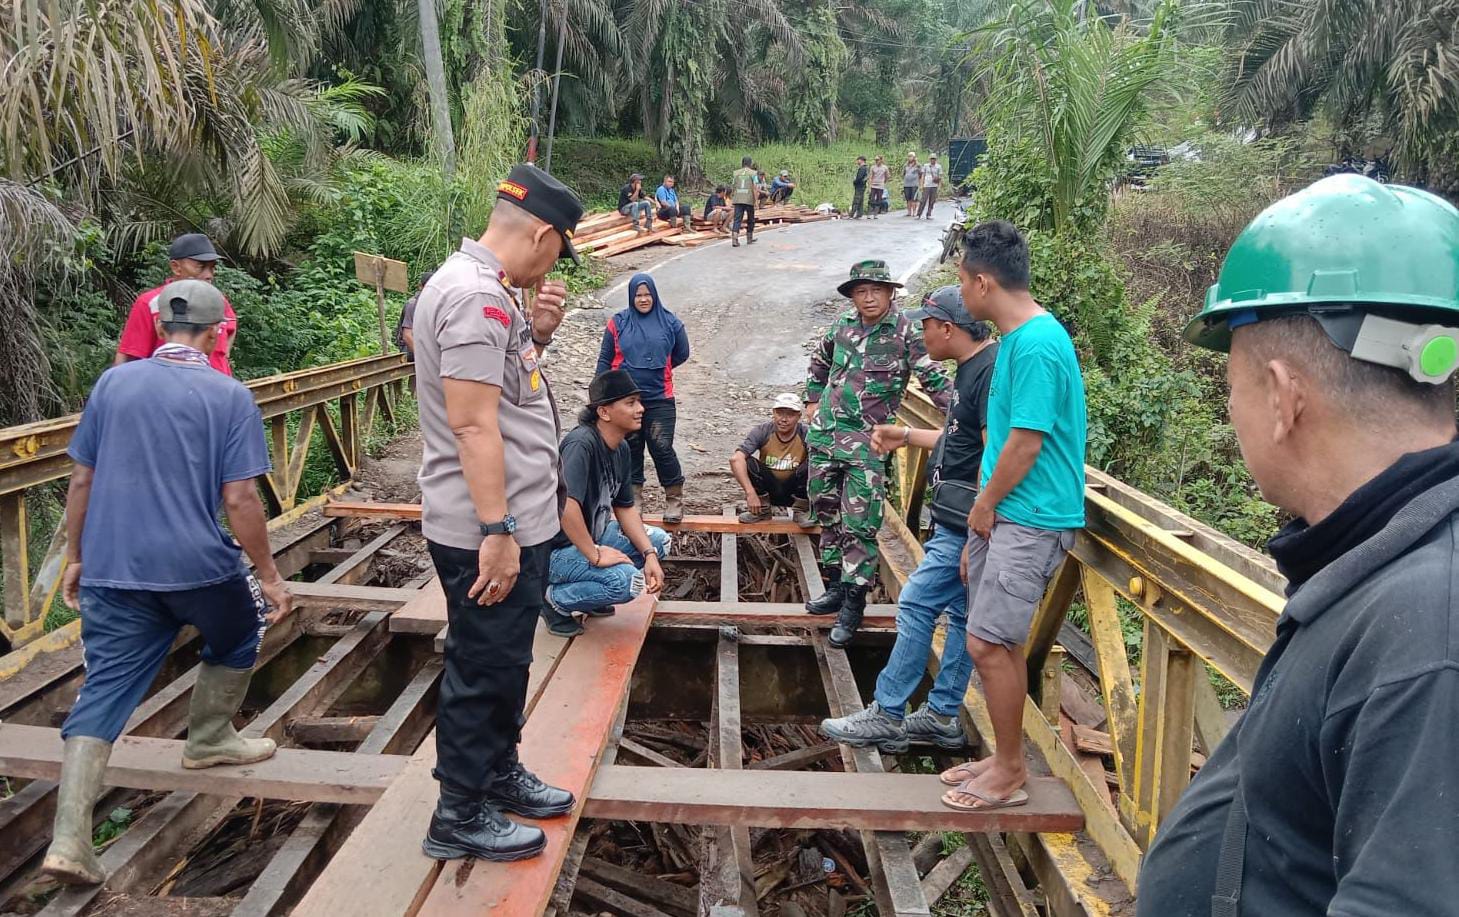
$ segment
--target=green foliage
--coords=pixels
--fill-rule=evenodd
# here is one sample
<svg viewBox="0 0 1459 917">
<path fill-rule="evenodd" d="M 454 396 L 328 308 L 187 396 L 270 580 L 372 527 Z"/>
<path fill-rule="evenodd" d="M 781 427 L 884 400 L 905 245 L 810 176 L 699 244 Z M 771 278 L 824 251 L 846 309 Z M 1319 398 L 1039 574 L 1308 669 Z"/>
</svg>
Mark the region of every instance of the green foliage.
<svg viewBox="0 0 1459 917">
<path fill-rule="evenodd" d="M 790 73 L 779 125 L 779 134 L 784 140 L 807 144 L 826 142 L 836 135 L 836 105 L 842 72 L 848 59 L 846 46 L 838 33 L 836 12 L 828 5 L 815 2 L 804 14 L 797 16 L 797 28 L 804 46 L 801 66 L 793 68 L 786 66 Z"/>
<path fill-rule="evenodd" d="M 109 814 L 106 820 L 95 829 L 93 836 L 93 846 L 99 849 L 124 833 L 131 823 L 133 816 L 132 810 L 124 807 L 118 807 Z"/>
</svg>

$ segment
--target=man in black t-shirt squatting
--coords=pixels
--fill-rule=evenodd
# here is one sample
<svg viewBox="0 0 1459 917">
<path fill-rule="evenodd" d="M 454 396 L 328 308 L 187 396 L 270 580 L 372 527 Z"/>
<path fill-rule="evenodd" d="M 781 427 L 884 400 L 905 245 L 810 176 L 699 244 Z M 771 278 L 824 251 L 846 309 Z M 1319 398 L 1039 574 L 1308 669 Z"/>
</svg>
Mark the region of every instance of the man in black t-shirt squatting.
<svg viewBox="0 0 1459 917">
<path fill-rule="evenodd" d="M 579 425 L 564 437 L 560 446 L 561 470 L 567 494 L 560 533 L 553 543 L 543 617 L 552 633 L 569 637 L 584 630 L 575 615 L 606 616 L 614 614 L 613 606 L 629 602 L 645 591 L 656 595 L 664 583 L 660 559 L 668 554 L 671 537 L 661 529 L 645 525 L 632 495 L 631 455 L 626 436 L 640 429 L 644 412 L 638 387 L 625 370 L 611 370 L 598 375 L 589 386 L 589 403 L 579 416 Z"/>
</svg>

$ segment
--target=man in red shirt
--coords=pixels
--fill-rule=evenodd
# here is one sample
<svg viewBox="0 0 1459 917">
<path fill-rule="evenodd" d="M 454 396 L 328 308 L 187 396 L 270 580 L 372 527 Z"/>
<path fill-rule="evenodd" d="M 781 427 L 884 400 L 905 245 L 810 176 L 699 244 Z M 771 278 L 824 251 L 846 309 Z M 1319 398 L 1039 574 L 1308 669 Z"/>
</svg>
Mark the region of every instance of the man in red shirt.
<svg viewBox="0 0 1459 917">
<path fill-rule="evenodd" d="M 121 335 L 113 366 L 133 360 L 149 358 L 162 342 L 158 313 L 157 295 L 163 287 L 159 286 L 139 295 L 133 304 Z M 193 233 L 181 235 L 173 240 L 168 251 L 171 280 L 197 279 L 212 283 L 219 256 L 206 234 Z M 237 329 L 236 315 L 225 297 L 225 319 L 218 327 L 218 342 L 208 361 L 213 368 L 227 375 L 232 376 L 229 354 Z"/>
</svg>

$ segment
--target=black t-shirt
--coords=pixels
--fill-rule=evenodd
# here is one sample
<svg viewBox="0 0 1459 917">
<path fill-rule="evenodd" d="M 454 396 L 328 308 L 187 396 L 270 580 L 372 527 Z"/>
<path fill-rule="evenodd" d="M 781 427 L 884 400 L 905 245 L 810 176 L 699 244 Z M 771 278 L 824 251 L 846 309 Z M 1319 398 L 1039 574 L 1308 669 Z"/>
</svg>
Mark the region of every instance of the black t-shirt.
<svg viewBox="0 0 1459 917">
<path fill-rule="evenodd" d="M 982 433 L 987 424 L 986 412 L 989 390 L 998 344 L 994 341 L 957 367 L 955 386 L 945 428 L 929 460 L 929 483 L 934 485 L 943 480 L 954 480 L 978 486 L 984 446 Z"/>
<path fill-rule="evenodd" d="M 599 541 L 614 518 L 614 508 L 626 508 L 634 505 L 631 481 L 631 452 L 626 440 L 610 451 L 595 426 L 581 424 L 564 437 L 560 445 L 561 473 L 567 496 L 578 502 L 594 541 Z M 570 546 L 571 542 L 565 532 L 560 532 L 553 542 L 553 548 Z"/>
<path fill-rule="evenodd" d="M 852 183 L 856 187 L 861 187 L 866 184 L 868 173 L 868 166 L 863 164 L 859 166 Z"/>
<path fill-rule="evenodd" d="M 620 196 L 618 206 L 620 211 L 632 202 L 646 200 L 646 195 L 642 187 L 634 195 L 632 183 L 623 186 L 620 190 Z"/>
<path fill-rule="evenodd" d="M 705 205 L 703 213 L 703 218 L 707 220 L 715 209 L 728 206 L 724 198 L 717 194 L 710 194 Z"/>
</svg>

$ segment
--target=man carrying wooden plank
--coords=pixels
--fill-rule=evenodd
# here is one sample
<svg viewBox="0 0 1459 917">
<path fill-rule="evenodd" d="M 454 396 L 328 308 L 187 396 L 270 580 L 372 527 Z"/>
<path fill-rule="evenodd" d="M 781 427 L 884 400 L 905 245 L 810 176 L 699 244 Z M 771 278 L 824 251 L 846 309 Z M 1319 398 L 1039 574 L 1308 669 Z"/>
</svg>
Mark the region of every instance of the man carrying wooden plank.
<svg viewBox="0 0 1459 917">
<path fill-rule="evenodd" d="M 1459 445 L 1456 441 L 1454 376 L 1459 357 L 1459 212 L 1449 202 L 1426 192 L 1351 175 L 1330 176 L 1264 210 L 1236 239 L 1185 338 L 1196 346 L 1228 352 L 1229 415 L 1245 462 L 1264 497 L 1292 519 L 1268 545 L 1287 581 L 1287 603 L 1252 685 L 1251 704 L 1164 820 L 1140 870 L 1137 915 L 1177 915 L 1450 915 L 1459 899 L 1454 859 L 1459 829 L 1459 592 L 1456 588 L 1456 534 L 1459 530 Z"/>
<path fill-rule="evenodd" d="M 419 298 L 415 334 L 423 456 L 419 479 L 422 495 L 422 528 L 447 601 L 448 632 L 437 716 L 437 766 L 440 795 L 423 847 L 429 857 L 513 860 L 540 854 L 547 842 L 541 829 L 507 820 L 502 811 L 537 818 L 566 814 L 575 803 L 571 793 L 545 785 L 517 759 L 535 630 L 543 602 L 551 545 L 559 530 L 558 423 L 554 400 L 537 360 L 562 321 L 566 287 L 543 279 L 560 258 L 577 258 L 571 239 L 583 207 L 569 188 L 531 165 L 517 165 L 501 184 L 487 229 L 479 241 L 468 240 L 443 263 Z M 537 297 L 530 314 L 519 305 L 520 290 L 537 287 Z"/>
<path fill-rule="evenodd" d="M 812 355 L 807 382 L 806 415 L 809 420 L 810 475 L 808 493 L 815 521 L 821 525 L 821 564 L 828 583 L 825 594 L 805 604 L 810 614 L 839 616 L 829 638 L 832 646 L 845 647 L 861 623 L 868 593 L 879 574 L 878 536 L 885 497 L 885 458 L 873 454 L 871 438 L 873 428 L 894 418 L 911 375 L 915 372 L 928 394 L 942 410 L 949 406 L 952 383 L 943 368 L 929 359 L 917 326 L 892 304 L 893 294 L 903 285 L 894 281 L 884 260 L 864 260 L 852 266 L 849 279 L 838 287 L 838 293 L 850 299 L 854 307 L 841 315 L 823 335 Z"/>
<path fill-rule="evenodd" d="M 182 626 L 193 625 L 203 636 L 204 650 L 192 696 L 184 768 L 259 762 L 275 754 L 274 740 L 240 738 L 230 722 L 244 700 L 266 626 L 291 612 L 293 603 L 274 563 L 256 479 L 271 468 L 259 410 L 247 387 L 211 367 L 209 358 L 229 314 L 222 294 L 206 280 L 170 282 L 155 296 L 165 341 L 150 357 L 112 368 L 98 381 L 67 451 L 75 463 L 66 506 L 67 562 L 61 585 L 65 603 L 80 610 L 86 672 L 80 693 L 62 728 L 64 752 L 52 842 L 42 868 L 67 884 L 98 884 L 106 878 L 92 847 L 92 811 L 114 743 L 155 678 Z M 240 544 L 254 564 L 257 579 L 242 566 Z M 232 537 L 216 521 L 220 506 L 226 510 Z"/>
</svg>

